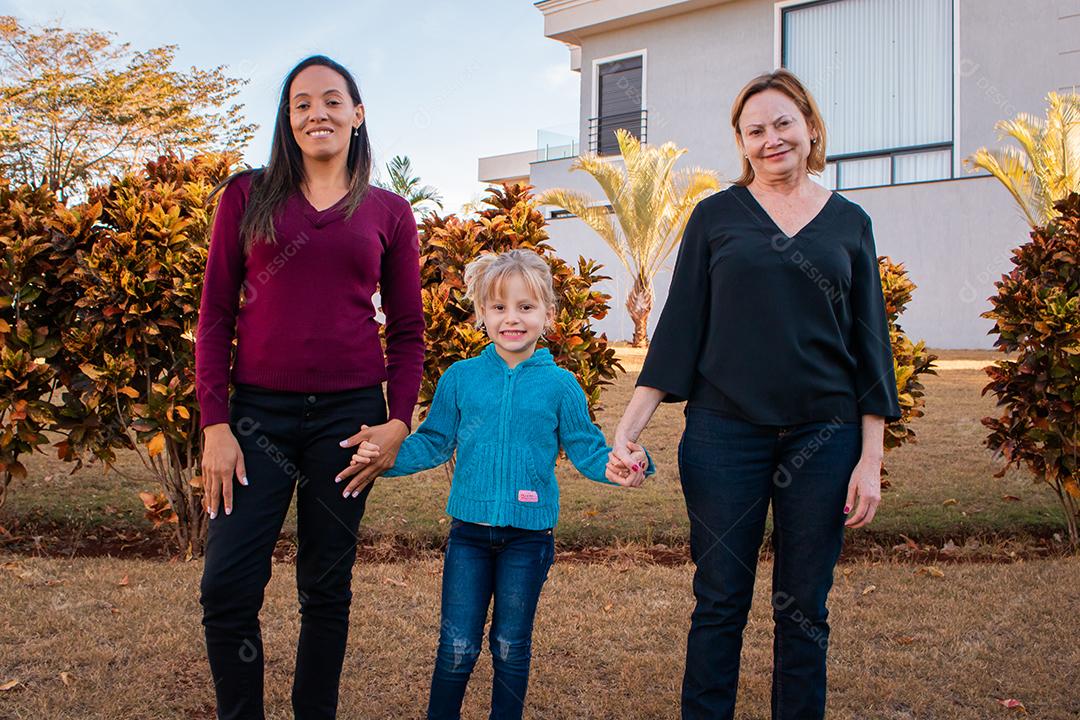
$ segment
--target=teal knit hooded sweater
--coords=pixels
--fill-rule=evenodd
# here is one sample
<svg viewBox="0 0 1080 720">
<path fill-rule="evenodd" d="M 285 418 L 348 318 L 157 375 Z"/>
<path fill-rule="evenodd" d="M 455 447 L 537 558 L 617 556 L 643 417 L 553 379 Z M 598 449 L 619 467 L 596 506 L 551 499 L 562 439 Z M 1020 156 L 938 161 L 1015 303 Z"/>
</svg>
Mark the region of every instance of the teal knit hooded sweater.
<svg viewBox="0 0 1080 720">
<path fill-rule="evenodd" d="M 555 527 L 558 519 L 559 491 L 554 470 L 560 444 L 576 468 L 589 479 L 606 484 L 605 473 L 610 448 L 599 428 L 590 419 L 586 397 L 573 374 L 557 366 L 546 348 L 537 349 L 531 357 L 510 369 L 491 343 L 478 356 L 454 363 L 441 376 L 426 420 L 402 443 L 389 477 L 416 473 L 442 464 L 458 451 L 446 512 L 463 521 L 538 530 Z M 646 474 L 654 474 L 651 457 Z"/>
</svg>

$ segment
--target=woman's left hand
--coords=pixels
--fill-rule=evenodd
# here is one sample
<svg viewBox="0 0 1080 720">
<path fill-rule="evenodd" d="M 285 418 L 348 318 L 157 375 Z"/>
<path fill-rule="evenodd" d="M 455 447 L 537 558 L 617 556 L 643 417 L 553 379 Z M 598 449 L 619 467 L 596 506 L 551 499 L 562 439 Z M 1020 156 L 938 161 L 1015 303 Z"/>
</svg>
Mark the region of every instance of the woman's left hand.
<svg viewBox="0 0 1080 720">
<path fill-rule="evenodd" d="M 367 464 L 352 463 L 336 475 L 335 482 L 340 482 L 355 475 L 343 491 L 343 497 L 357 497 L 365 487 L 394 465 L 400 446 L 409 434 L 409 429 L 400 419 L 392 419 L 385 423 L 371 427 L 363 425 L 360 431 L 341 443 L 342 447 L 354 447 L 366 441 L 379 447 L 379 454 Z"/>
<path fill-rule="evenodd" d="M 867 525 L 873 520 L 881 499 L 881 459 L 872 457 L 862 457 L 853 470 L 849 484 L 844 512 L 849 514 L 844 526 L 851 528 L 857 528 Z"/>
</svg>

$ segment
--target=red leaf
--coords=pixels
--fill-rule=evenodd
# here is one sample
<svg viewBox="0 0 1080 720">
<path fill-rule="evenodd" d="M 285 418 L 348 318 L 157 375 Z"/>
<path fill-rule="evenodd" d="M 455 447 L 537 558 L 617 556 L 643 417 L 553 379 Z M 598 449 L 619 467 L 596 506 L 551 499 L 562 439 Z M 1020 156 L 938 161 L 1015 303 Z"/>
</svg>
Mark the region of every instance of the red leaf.
<svg viewBox="0 0 1080 720">
<path fill-rule="evenodd" d="M 1008 709 L 1016 709 L 1024 713 L 1028 712 L 1022 702 L 1016 699 L 1010 698 L 1008 699 L 998 699 L 997 702 L 1002 706 Z"/>
</svg>

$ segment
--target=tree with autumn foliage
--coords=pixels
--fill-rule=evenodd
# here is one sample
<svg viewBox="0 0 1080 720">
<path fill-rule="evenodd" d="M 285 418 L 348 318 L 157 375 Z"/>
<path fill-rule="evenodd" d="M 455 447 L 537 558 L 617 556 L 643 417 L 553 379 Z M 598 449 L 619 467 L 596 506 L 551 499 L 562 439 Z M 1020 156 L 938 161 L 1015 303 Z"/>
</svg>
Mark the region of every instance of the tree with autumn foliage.
<svg viewBox="0 0 1080 720">
<path fill-rule="evenodd" d="M 177 47 L 170 45 L 137 52 L 126 43 L 116 43 L 112 34 L 94 31 L 25 26 L 12 16 L 0 17 L 0 172 L 15 185 L 44 186 L 63 200 L 113 176 L 137 170 L 144 161 L 169 153 L 194 153 L 215 150 L 239 151 L 250 141 L 256 126 L 243 121 L 241 104 L 228 104 L 247 80 L 228 77 L 223 66 L 182 71 L 172 69 Z"/>
</svg>

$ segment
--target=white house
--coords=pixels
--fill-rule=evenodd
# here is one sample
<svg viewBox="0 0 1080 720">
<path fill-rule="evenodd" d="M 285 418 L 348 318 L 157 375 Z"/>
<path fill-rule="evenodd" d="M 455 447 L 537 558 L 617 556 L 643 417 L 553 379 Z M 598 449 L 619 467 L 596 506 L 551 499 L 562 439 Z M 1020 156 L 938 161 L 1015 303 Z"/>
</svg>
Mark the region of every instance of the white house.
<svg viewBox="0 0 1080 720">
<path fill-rule="evenodd" d="M 568 46 L 571 71 L 580 74 L 580 110 L 577 126 L 563 136 L 539 132 L 537 149 L 479 159 L 480 181 L 525 180 L 540 190 L 564 186 L 587 191 L 600 202 L 603 194 L 587 174 L 568 170 L 579 151 L 616 152 L 613 129 L 626 126 L 650 144 L 671 141 L 689 150 L 680 163 L 715 169 L 725 180 L 738 177 L 740 166 L 729 119 L 731 104 L 740 88 L 753 76 L 782 65 L 794 71 L 812 90 L 827 121 L 829 166 L 821 181 L 861 205 L 873 219 L 878 251 L 906 264 L 918 290 L 901 323 L 912 336 L 938 348 L 990 348 L 989 321 L 981 318 L 996 279 L 1010 268 L 1011 249 L 1027 239 L 1028 229 L 1007 191 L 991 176 L 971 174 L 962 161 L 981 146 L 999 146 L 994 122 L 1024 112 L 1043 117 L 1045 95 L 1051 90 L 1070 91 L 1080 84 L 1080 0 L 544 0 L 534 4 L 544 16 L 545 35 Z M 604 289 L 613 295 L 611 315 L 598 325 L 613 340 L 630 338 L 633 326 L 623 306 L 628 280 L 613 253 L 576 218 L 555 215 L 549 223 L 553 246 L 567 259 L 580 254 L 600 260 L 614 278 Z M 650 332 L 666 297 L 674 254 L 656 280 L 656 297 Z"/>
</svg>

